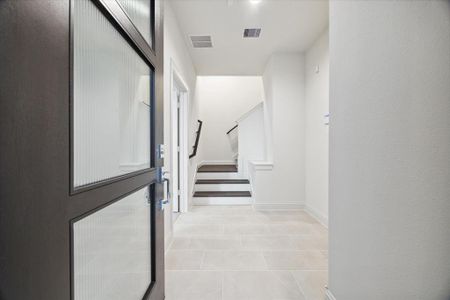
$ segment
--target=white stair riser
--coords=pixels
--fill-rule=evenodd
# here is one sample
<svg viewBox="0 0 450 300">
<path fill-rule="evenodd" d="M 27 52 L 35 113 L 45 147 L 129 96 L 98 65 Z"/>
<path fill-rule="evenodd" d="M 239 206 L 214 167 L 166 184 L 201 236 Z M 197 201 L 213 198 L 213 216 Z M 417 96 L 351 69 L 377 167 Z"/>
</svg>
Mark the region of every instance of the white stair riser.
<svg viewBox="0 0 450 300">
<path fill-rule="evenodd" d="M 196 184 L 195 187 L 195 191 L 250 191 L 250 185 L 248 184 Z"/>
<path fill-rule="evenodd" d="M 223 173 L 213 172 L 198 172 L 196 178 L 199 179 L 240 179 L 237 172 L 228 172 Z"/>
<path fill-rule="evenodd" d="M 193 204 L 196 205 L 249 205 L 253 203 L 252 198 L 250 197 L 193 197 Z"/>
</svg>

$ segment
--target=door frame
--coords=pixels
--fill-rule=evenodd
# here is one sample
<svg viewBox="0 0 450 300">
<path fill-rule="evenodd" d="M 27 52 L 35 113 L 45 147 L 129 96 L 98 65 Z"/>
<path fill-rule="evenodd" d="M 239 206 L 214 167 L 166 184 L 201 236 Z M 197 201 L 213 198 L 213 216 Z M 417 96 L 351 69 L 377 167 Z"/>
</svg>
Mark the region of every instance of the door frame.
<svg viewBox="0 0 450 300">
<path fill-rule="evenodd" d="M 180 199 L 179 212 L 183 213 L 188 211 L 188 162 L 189 158 L 188 145 L 188 136 L 189 98 L 189 88 L 182 76 L 173 59 L 171 59 L 170 64 L 170 112 L 171 120 L 170 124 L 171 128 L 171 174 L 173 183 L 171 188 L 172 198 L 172 210 L 173 212 L 174 202 L 177 201 L 178 194 L 177 185 L 178 181 L 177 154 L 177 132 L 176 128 L 180 128 L 180 154 L 181 159 L 180 164 L 181 176 L 179 176 L 180 180 Z M 180 123 L 178 127 L 177 106 L 177 97 L 173 94 L 176 87 L 180 89 L 181 93 L 179 102 L 180 104 Z"/>
</svg>

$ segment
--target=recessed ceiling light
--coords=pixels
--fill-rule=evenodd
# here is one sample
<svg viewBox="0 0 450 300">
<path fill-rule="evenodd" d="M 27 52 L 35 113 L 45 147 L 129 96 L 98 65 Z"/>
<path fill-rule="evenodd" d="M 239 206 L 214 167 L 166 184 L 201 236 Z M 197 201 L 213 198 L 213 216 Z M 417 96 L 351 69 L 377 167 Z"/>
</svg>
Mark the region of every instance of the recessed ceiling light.
<svg viewBox="0 0 450 300">
<path fill-rule="evenodd" d="M 254 4 L 258 4 L 262 1 L 260 0 L 250 0 L 250 3 Z"/>
</svg>

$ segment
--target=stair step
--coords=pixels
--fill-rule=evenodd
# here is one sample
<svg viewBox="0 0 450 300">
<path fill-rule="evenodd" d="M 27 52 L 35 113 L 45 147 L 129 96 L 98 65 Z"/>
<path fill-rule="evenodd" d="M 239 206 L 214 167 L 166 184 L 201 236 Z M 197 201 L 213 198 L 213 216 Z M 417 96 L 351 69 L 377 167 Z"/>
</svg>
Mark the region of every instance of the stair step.
<svg viewBox="0 0 450 300">
<path fill-rule="evenodd" d="M 238 179 L 243 179 L 240 177 L 238 172 L 199 172 L 196 174 L 196 178 L 199 180 L 221 179 L 223 180 Z"/>
<path fill-rule="evenodd" d="M 253 204 L 252 198 L 250 197 L 194 197 L 193 200 L 193 204 L 195 205 L 208 206 L 217 206 L 244 205 L 248 206 Z"/>
<path fill-rule="evenodd" d="M 249 183 L 247 184 L 197 184 L 199 183 L 195 184 L 195 191 L 251 191 L 251 187 Z"/>
<path fill-rule="evenodd" d="M 198 179 L 196 182 L 196 184 L 248 184 L 250 183 L 249 180 L 245 179 Z"/>
<path fill-rule="evenodd" d="M 248 191 L 198 191 L 194 193 L 194 197 L 251 197 L 251 193 Z"/>
<path fill-rule="evenodd" d="M 238 171 L 237 166 L 235 165 L 203 165 L 196 171 L 199 173 L 237 173 Z"/>
</svg>

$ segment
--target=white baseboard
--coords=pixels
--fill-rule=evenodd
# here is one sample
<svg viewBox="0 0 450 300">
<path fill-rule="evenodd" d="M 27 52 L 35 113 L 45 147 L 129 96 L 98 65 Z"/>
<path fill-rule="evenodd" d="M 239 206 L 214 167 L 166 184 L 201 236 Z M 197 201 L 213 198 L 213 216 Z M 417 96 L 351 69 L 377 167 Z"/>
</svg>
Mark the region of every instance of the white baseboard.
<svg viewBox="0 0 450 300">
<path fill-rule="evenodd" d="M 305 211 L 309 214 L 325 227 L 328 229 L 328 217 L 324 216 L 321 214 L 315 209 L 308 205 L 305 205 Z"/>
<path fill-rule="evenodd" d="M 255 210 L 304 210 L 304 208 L 305 208 L 303 204 L 287 203 L 255 203 L 253 206 Z"/>
<path fill-rule="evenodd" d="M 326 300 L 336 300 L 336 298 L 334 296 L 328 288 L 327 287 L 325 292 L 326 298 Z"/>
</svg>

